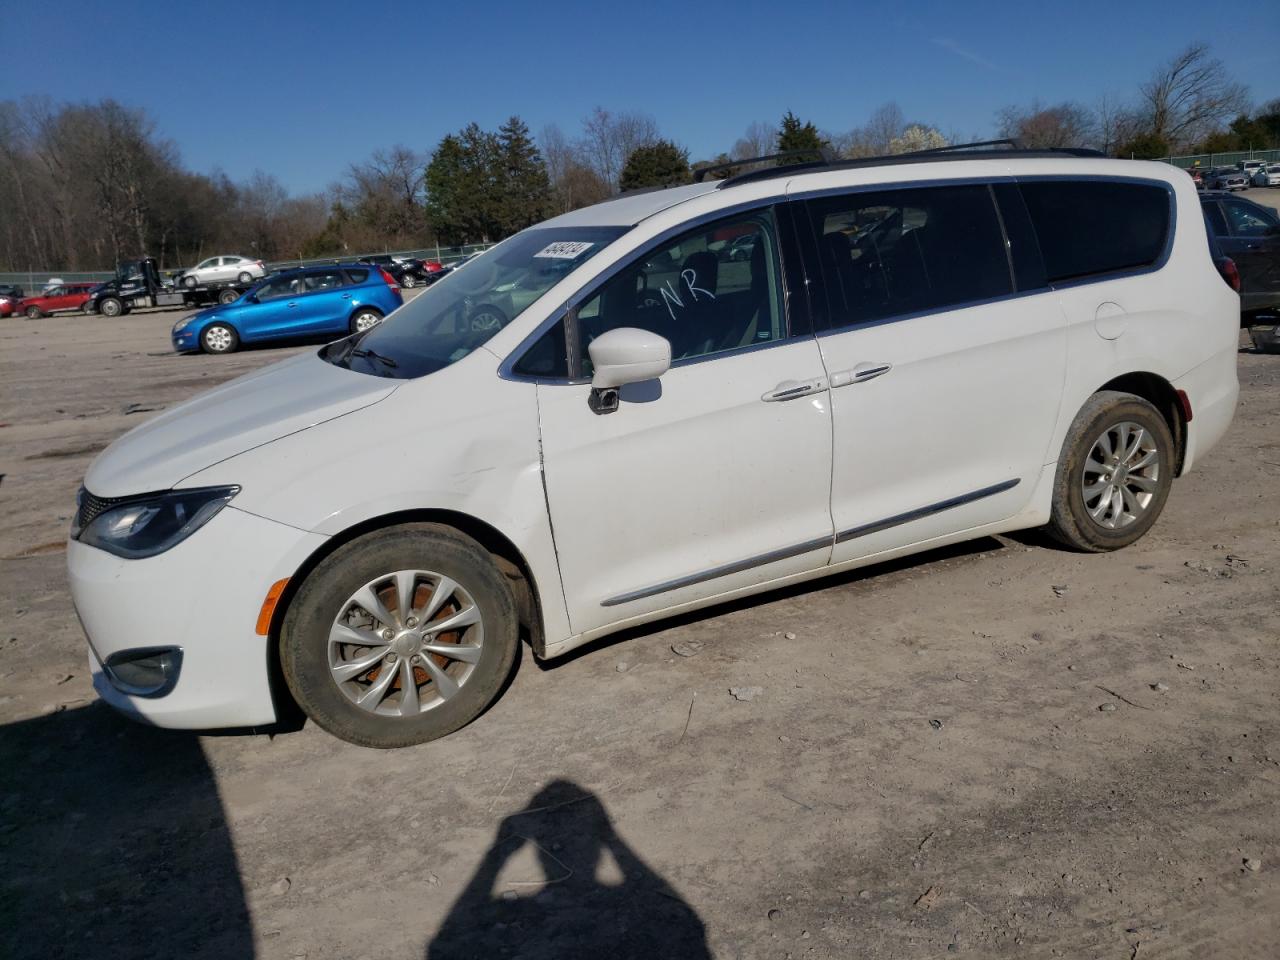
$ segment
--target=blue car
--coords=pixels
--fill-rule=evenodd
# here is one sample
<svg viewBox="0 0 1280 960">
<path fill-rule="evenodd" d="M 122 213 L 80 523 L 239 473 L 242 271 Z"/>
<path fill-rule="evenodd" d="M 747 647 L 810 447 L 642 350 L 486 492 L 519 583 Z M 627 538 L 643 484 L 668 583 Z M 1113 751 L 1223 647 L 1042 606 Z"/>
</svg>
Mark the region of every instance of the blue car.
<svg viewBox="0 0 1280 960">
<path fill-rule="evenodd" d="M 174 325 L 172 332 L 172 345 L 177 353 L 201 350 L 214 355 L 233 352 L 242 343 L 254 343 L 272 340 L 344 335 L 364 330 L 378 323 L 403 303 L 396 280 L 373 265 L 341 264 L 292 270 L 269 276 L 234 301 L 197 312 Z"/>
</svg>

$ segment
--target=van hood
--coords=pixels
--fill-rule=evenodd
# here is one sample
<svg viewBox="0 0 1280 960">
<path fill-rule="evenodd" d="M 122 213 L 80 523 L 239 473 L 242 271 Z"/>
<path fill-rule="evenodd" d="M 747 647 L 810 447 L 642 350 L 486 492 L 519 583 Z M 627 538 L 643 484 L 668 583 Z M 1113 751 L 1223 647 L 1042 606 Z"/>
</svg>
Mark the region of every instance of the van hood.
<svg viewBox="0 0 1280 960">
<path fill-rule="evenodd" d="M 356 373 L 327 363 L 315 353 L 307 353 L 231 381 L 176 406 L 123 435 L 94 460 L 86 474 L 85 487 L 98 497 L 118 497 L 173 488 L 194 474 L 232 456 L 371 405 L 389 396 L 403 382 Z"/>
</svg>

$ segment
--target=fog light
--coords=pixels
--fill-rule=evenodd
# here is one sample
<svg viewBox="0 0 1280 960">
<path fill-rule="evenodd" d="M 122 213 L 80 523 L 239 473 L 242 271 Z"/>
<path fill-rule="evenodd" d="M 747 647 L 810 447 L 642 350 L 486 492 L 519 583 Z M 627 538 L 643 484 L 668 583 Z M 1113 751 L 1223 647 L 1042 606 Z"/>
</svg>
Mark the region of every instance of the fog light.
<svg viewBox="0 0 1280 960">
<path fill-rule="evenodd" d="M 182 649 L 175 647 L 152 647 L 120 651 L 108 657 L 104 666 L 107 677 L 114 687 L 124 693 L 133 696 L 153 698 L 164 696 L 172 690 L 177 681 L 182 661 Z"/>
</svg>

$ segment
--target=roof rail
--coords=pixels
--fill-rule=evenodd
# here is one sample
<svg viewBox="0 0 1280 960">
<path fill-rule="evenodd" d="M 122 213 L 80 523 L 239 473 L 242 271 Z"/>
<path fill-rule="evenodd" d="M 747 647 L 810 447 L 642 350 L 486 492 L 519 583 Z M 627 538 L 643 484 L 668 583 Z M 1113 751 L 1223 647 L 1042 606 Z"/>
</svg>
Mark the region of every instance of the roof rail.
<svg viewBox="0 0 1280 960">
<path fill-rule="evenodd" d="M 749 165 L 798 157 L 818 157 L 803 164 L 786 164 L 787 169 L 797 166 L 824 166 L 839 162 L 827 146 L 817 148 L 805 148 L 731 161 L 726 163 L 701 166 L 694 170 L 694 183 L 701 183 L 709 173 L 725 170 L 732 170 Z"/>
<path fill-rule="evenodd" d="M 917 163 L 984 158 L 1002 158 L 1012 156 L 1023 158 L 1046 158 L 1068 156 L 1086 158 L 1105 158 L 1104 154 L 1092 149 L 1060 147 L 1050 148 L 1025 148 L 1015 139 L 1001 139 L 950 145 L 898 154 L 840 160 L 830 159 L 826 154 L 822 160 L 756 169 L 737 174 L 720 181 L 718 189 L 742 183 L 787 176 L 802 172 L 811 172 L 821 169 L 835 170 Z M 774 155 L 717 167 L 701 168 L 705 170 L 721 169 L 725 166 L 741 166 L 779 156 Z M 811 155 L 814 151 L 797 151 Z"/>
</svg>

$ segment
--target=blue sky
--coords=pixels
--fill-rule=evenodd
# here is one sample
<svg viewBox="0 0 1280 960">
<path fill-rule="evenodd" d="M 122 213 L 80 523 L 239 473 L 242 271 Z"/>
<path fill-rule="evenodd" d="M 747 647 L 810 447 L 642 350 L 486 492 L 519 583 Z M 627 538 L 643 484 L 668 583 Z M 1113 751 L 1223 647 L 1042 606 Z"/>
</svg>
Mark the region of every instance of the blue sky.
<svg viewBox="0 0 1280 960">
<path fill-rule="evenodd" d="M 471 120 L 492 129 L 514 112 L 535 130 L 555 121 L 572 137 L 593 106 L 646 111 L 697 160 L 729 149 L 752 120 L 775 122 L 788 108 L 825 129 L 840 131 L 862 124 L 877 105 L 895 99 L 907 115 L 964 134 L 990 135 L 996 109 L 1011 103 L 1073 99 L 1088 103 L 1107 93 L 1129 97 L 1155 66 L 1192 41 L 1207 41 L 1259 103 L 1280 95 L 1280 12 L 1270 0 L 1207 8 L 1203 2 L 931 3 L 633 2 L 502 3 L 479 0 L 366 4 L 351 2 L 175 3 L 0 0 L 7 46 L 25 50 L 20 69 L 12 59 L 0 73 L 0 100 L 34 94 L 68 102 L 111 97 L 149 110 L 161 134 L 176 141 L 189 168 L 242 178 L 261 168 L 298 193 L 323 187 L 375 148 L 400 142 L 424 151 Z"/>
</svg>

